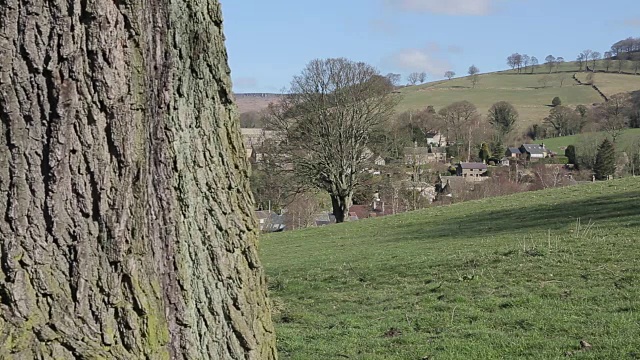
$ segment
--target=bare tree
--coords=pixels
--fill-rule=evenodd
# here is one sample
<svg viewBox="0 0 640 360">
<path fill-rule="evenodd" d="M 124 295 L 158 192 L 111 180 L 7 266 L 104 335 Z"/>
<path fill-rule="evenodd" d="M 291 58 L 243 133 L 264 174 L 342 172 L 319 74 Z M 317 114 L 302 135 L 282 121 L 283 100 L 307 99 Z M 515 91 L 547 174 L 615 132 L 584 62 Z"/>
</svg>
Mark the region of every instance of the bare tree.
<svg viewBox="0 0 640 360">
<path fill-rule="evenodd" d="M 545 59 L 545 63 L 549 69 L 549 73 L 551 73 L 553 69 L 556 65 L 556 58 L 552 55 L 548 55 Z"/>
<path fill-rule="evenodd" d="M 622 69 L 623 69 L 626 62 L 627 57 L 628 57 L 626 53 L 619 53 L 617 56 L 618 61 L 617 62 L 617 68 L 619 73 L 622 73 Z"/>
<path fill-rule="evenodd" d="M 388 73 L 386 76 L 386 77 L 393 86 L 399 86 L 402 77 L 401 74 L 393 73 Z"/>
<path fill-rule="evenodd" d="M 414 86 L 412 85 L 416 85 L 419 82 L 420 78 L 420 73 L 418 72 L 411 72 L 407 77 L 408 84 Z"/>
<path fill-rule="evenodd" d="M 634 74 L 637 74 L 639 69 L 640 69 L 640 53 L 636 53 L 638 52 L 631 54 L 631 56 L 630 56 L 633 66 L 634 70 Z"/>
<path fill-rule="evenodd" d="M 294 77 L 287 95 L 280 103 L 271 106 L 271 127 L 282 136 L 280 153 L 286 154 L 293 167 L 298 179 L 310 186 L 326 191 L 330 195 L 334 214 L 337 222 L 343 222 L 351 204 L 354 190 L 358 182 L 358 175 L 365 166 L 367 159 L 365 155 L 374 128 L 390 117 L 397 102 L 386 81 L 381 81 L 376 69 L 367 64 L 340 58 L 336 59 L 314 60 L 309 63 L 300 75 Z"/>
<path fill-rule="evenodd" d="M 628 127 L 628 110 L 630 95 L 625 93 L 612 95 L 607 102 L 600 104 L 595 108 L 594 113 L 596 120 L 599 124 L 601 130 L 607 132 L 615 144 L 624 129 Z"/>
<path fill-rule="evenodd" d="M 576 60 L 578 64 L 579 67 L 579 71 L 581 71 L 583 70 L 585 61 L 589 60 L 584 58 L 586 57 L 585 56 L 584 53 L 581 53 L 577 56 Z"/>
<path fill-rule="evenodd" d="M 514 70 L 516 65 L 515 64 L 514 54 L 511 55 L 507 57 L 507 62 L 506 62 L 509 67 L 513 70 Z"/>
<path fill-rule="evenodd" d="M 608 72 L 613 63 L 612 54 L 613 53 L 609 51 L 604 53 L 603 62 L 603 64 L 606 70 L 606 72 Z"/>
<path fill-rule="evenodd" d="M 601 59 L 602 56 L 600 52 L 595 51 L 591 53 L 590 58 L 592 61 L 592 71 L 594 72 L 596 71 L 596 67 L 597 61 Z"/>
<path fill-rule="evenodd" d="M 478 72 L 479 74 L 479 70 L 475 65 L 471 65 L 468 70 L 468 74 L 470 75 L 470 79 L 469 79 L 472 84 L 472 88 L 476 88 L 475 87 L 479 81 L 479 77 Z"/>
<path fill-rule="evenodd" d="M 190 1 L 188 11 L 177 10 L 177 3 L 136 1 L 124 3 L 102 0 L 83 3 L 58 0 L 12 0 L 0 2 L 0 160 L 0 212 L 4 215 L 0 225 L 0 359 L 276 359 L 275 338 L 268 304 L 265 279 L 256 248 L 258 229 L 254 218 L 248 180 L 248 165 L 241 139 L 225 49 L 219 1 Z"/>
<path fill-rule="evenodd" d="M 518 69 L 518 73 L 519 73 L 521 68 L 522 62 L 522 55 L 518 53 L 514 53 L 507 58 L 507 64 L 513 69 Z"/>
<path fill-rule="evenodd" d="M 532 66 L 531 73 L 535 72 L 534 71 L 535 67 L 539 65 L 539 62 L 537 58 L 538 57 L 532 56 L 530 60 Z"/>
<path fill-rule="evenodd" d="M 418 82 L 420 83 L 424 83 L 426 81 L 427 77 L 427 76 L 426 72 L 420 72 L 418 75 Z"/>
<path fill-rule="evenodd" d="M 513 131 L 516 122 L 517 122 L 519 115 L 517 111 L 513 105 L 505 101 L 501 101 L 492 105 L 488 113 L 488 121 L 496 130 L 502 139 Z"/>
<path fill-rule="evenodd" d="M 561 72 L 557 74 L 557 78 L 560 83 L 560 87 L 562 87 L 564 82 L 568 79 L 569 79 L 569 77 L 568 73 L 564 72 Z"/>
<path fill-rule="evenodd" d="M 448 140 L 452 140 L 458 146 L 458 153 L 461 153 L 462 144 L 467 144 L 467 158 L 469 158 L 474 135 L 480 126 L 480 117 L 475 106 L 467 101 L 460 101 L 452 104 L 440 110 L 439 114 L 443 122 L 443 126 Z"/>
<path fill-rule="evenodd" d="M 555 136 L 561 136 L 572 135 L 577 133 L 581 130 L 579 114 L 571 108 L 565 106 L 559 105 L 550 110 L 550 114 L 544 120 L 544 122 L 552 127 L 555 131 Z"/>
<path fill-rule="evenodd" d="M 444 75 L 448 80 L 451 80 L 454 76 L 455 78 L 456 73 L 454 71 L 448 70 L 450 71 L 446 71 Z"/>
<path fill-rule="evenodd" d="M 544 75 L 538 79 L 538 83 L 540 83 L 544 89 L 545 88 L 546 88 L 551 80 L 552 80 L 550 75 Z"/>
<path fill-rule="evenodd" d="M 593 51 L 589 49 L 587 49 L 582 52 L 586 66 L 585 64 L 587 71 L 589 71 L 590 70 L 588 66 L 588 62 L 591 58 L 591 53 L 592 55 Z"/>
<path fill-rule="evenodd" d="M 524 69 L 523 69 L 525 73 L 527 72 L 527 68 L 529 65 L 531 61 L 530 55 L 524 54 L 522 56 L 522 62 Z"/>
</svg>

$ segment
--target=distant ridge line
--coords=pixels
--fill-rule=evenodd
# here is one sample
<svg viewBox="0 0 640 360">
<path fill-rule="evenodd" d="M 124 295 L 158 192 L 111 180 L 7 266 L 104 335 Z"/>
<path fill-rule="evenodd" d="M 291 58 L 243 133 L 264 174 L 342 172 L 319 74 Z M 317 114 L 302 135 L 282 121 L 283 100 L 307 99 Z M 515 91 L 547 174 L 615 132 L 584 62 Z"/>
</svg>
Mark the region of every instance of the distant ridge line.
<svg viewBox="0 0 640 360">
<path fill-rule="evenodd" d="M 233 94 L 237 97 L 268 97 L 281 96 L 281 94 L 273 93 L 235 93 Z"/>
</svg>

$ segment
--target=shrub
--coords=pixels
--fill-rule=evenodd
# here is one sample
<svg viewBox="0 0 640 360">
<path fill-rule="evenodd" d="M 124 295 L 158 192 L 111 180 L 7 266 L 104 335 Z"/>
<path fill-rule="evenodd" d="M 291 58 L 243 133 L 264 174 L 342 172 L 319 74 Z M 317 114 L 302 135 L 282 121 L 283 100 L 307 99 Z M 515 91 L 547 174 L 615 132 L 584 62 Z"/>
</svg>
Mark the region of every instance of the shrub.
<svg viewBox="0 0 640 360">
<path fill-rule="evenodd" d="M 558 97 L 554 97 L 552 101 L 552 104 L 554 107 L 559 106 L 563 103 L 562 102 L 560 98 Z"/>
<path fill-rule="evenodd" d="M 574 145 L 569 145 L 565 150 L 565 155 L 568 159 L 568 163 L 572 164 L 576 164 L 576 150 Z"/>
</svg>

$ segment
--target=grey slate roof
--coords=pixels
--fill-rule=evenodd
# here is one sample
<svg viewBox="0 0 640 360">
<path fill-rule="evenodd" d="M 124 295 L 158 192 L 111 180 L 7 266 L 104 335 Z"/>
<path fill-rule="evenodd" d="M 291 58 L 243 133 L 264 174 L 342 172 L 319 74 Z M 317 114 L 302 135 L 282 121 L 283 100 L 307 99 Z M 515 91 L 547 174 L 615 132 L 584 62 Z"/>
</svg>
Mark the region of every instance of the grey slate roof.
<svg viewBox="0 0 640 360">
<path fill-rule="evenodd" d="M 542 155 L 544 152 L 548 152 L 548 151 L 543 145 L 535 144 L 523 144 L 522 146 L 524 149 L 526 153 L 533 154 L 538 154 Z"/>
<path fill-rule="evenodd" d="M 521 152 L 519 148 L 511 147 L 509 147 L 508 150 L 511 154 L 521 154 Z"/>
<path fill-rule="evenodd" d="M 471 162 L 467 163 L 460 163 L 461 168 L 464 169 L 487 169 L 487 165 L 483 163 L 474 162 Z"/>
</svg>

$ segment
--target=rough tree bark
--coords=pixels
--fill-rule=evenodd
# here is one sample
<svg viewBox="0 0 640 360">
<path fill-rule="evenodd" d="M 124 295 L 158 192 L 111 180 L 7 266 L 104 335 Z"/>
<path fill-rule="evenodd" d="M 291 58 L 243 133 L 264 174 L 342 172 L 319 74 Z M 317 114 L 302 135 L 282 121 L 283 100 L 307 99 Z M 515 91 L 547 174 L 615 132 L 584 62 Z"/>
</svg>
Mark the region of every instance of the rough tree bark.
<svg viewBox="0 0 640 360">
<path fill-rule="evenodd" d="M 253 218 L 244 152 L 235 118 L 219 3 L 215 0 L 148 0 L 139 2 L 100 0 L 0 0 L 0 265 L 0 359 L 271 359 L 276 357 L 274 336 L 266 298 L 265 279 L 256 254 L 257 227 Z"/>
</svg>

